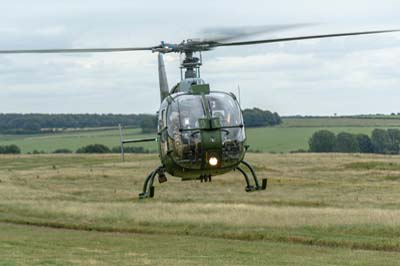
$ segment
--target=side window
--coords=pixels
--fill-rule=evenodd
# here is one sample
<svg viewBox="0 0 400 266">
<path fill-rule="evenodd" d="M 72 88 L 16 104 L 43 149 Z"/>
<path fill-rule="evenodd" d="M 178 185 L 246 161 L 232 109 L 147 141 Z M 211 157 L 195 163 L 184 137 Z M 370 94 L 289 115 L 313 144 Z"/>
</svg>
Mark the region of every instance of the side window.
<svg viewBox="0 0 400 266">
<path fill-rule="evenodd" d="M 164 127 L 162 119 L 162 115 L 164 111 L 165 110 L 161 110 L 158 114 L 158 129 L 160 132 L 163 128 Z"/>
<path fill-rule="evenodd" d="M 167 125 L 166 122 L 166 114 L 168 106 L 168 103 L 165 99 L 161 105 L 160 109 L 158 113 L 158 130 L 160 134 L 160 138 L 161 142 L 165 142 L 167 139 L 167 133 L 165 129 Z"/>
<path fill-rule="evenodd" d="M 163 142 L 163 143 L 167 141 L 167 134 L 168 134 L 166 130 L 165 131 L 166 123 L 166 111 L 164 108 L 161 112 L 160 116 L 159 121 L 160 128 L 159 129 L 161 133 L 161 142 Z"/>
<path fill-rule="evenodd" d="M 174 102 L 168 107 L 167 118 L 166 117 L 168 129 L 168 134 L 172 137 L 174 137 L 174 133 L 179 132 L 180 124 L 179 117 L 179 113 L 178 106 L 177 102 Z"/>
</svg>

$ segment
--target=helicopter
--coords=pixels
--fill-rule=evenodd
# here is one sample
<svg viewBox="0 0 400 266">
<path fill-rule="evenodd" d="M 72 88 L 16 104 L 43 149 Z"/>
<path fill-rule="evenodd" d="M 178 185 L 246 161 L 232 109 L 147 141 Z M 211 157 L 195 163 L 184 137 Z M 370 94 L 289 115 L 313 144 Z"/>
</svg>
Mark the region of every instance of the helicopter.
<svg viewBox="0 0 400 266">
<path fill-rule="evenodd" d="M 147 51 L 158 54 L 158 65 L 160 100 L 160 107 L 157 113 L 158 126 L 156 138 L 142 139 L 123 139 L 122 131 L 120 125 L 122 155 L 124 158 L 124 144 L 155 141 L 158 143 L 160 166 L 150 172 L 144 181 L 143 190 L 139 195 L 139 199 L 153 198 L 155 194 L 154 180 L 157 175 L 159 183 L 167 182 L 166 174 L 186 180 L 199 180 L 203 182 L 211 182 L 213 177 L 232 171 L 239 171 L 243 176 L 246 182 L 245 191 L 249 192 L 266 190 L 268 179 L 264 178 L 260 181 L 253 166 L 244 159 L 247 150 L 245 125 L 240 105 L 236 96 L 232 93 L 212 90 L 210 84 L 205 82 L 201 77 L 200 69 L 203 64 L 202 53 L 221 47 L 243 46 L 286 42 L 303 40 L 398 32 L 399 30 L 389 30 L 367 31 L 267 39 L 260 39 L 248 41 L 240 41 L 234 40 L 244 37 L 248 37 L 262 33 L 281 30 L 296 27 L 300 25 L 275 25 L 277 26 L 237 28 L 215 31 L 219 37 L 200 39 L 188 39 L 178 43 L 168 43 L 163 41 L 158 45 L 146 47 L 106 48 L 21 50 L 0 50 L 0 54 L 51 53 L 97 53 Z M 170 89 L 168 84 L 163 55 L 170 53 L 180 54 L 182 58 L 180 66 L 181 80 Z"/>
</svg>

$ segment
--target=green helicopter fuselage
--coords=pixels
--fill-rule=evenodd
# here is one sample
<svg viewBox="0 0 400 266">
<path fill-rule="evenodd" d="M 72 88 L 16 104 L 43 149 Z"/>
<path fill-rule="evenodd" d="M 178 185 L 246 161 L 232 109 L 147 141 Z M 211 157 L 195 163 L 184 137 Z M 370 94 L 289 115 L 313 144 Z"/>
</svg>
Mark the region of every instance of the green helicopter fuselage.
<svg viewBox="0 0 400 266">
<path fill-rule="evenodd" d="M 158 136 L 160 158 L 166 172 L 174 176 L 180 177 L 184 180 L 195 179 L 223 174 L 236 169 L 244 158 L 246 147 L 246 138 L 242 115 L 239 105 L 234 95 L 223 92 L 210 91 L 209 84 L 191 84 L 183 91 L 175 87 L 171 92 L 162 102 L 158 115 Z"/>
</svg>

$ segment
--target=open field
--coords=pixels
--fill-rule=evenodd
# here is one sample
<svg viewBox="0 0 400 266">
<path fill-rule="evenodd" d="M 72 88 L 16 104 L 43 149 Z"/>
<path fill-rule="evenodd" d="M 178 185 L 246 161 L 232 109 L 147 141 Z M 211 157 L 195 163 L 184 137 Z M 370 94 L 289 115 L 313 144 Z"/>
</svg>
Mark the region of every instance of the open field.
<svg viewBox="0 0 400 266">
<path fill-rule="evenodd" d="M 108 146 L 111 148 L 120 145 L 120 135 L 119 130 L 115 129 L 114 130 L 106 129 L 108 130 L 100 129 L 100 130 L 69 132 L 65 133 L 49 134 L 21 135 L 0 135 L 0 145 L 17 144 L 22 150 L 24 154 L 35 150 L 39 151 L 52 152 L 57 149 L 66 148 L 74 151 L 83 146 L 91 144 L 103 144 Z M 125 138 L 142 138 L 155 137 L 157 134 L 142 134 L 141 129 L 135 128 L 133 129 L 127 129 L 123 130 Z M 157 147 L 156 143 L 141 143 L 140 146 L 153 151 L 157 151 Z"/>
<path fill-rule="evenodd" d="M 308 149 L 308 141 L 312 134 L 317 131 L 324 128 L 332 131 L 336 133 L 344 132 L 370 134 L 376 127 L 385 128 L 400 128 L 400 119 L 362 119 L 340 118 L 303 118 L 299 119 L 289 118 L 283 120 L 283 124 L 277 127 L 255 128 L 248 128 L 247 131 L 248 142 L 251 150 L 265 152 L 288 152 L 301 149 Z M 0 145 L 17 144 L 22 150 L 24 154 L 35 150 L 39 151 L 52 152 L 57 149 L 64 148 L 74 151 L 85 145 L 99 143 L 104 144 L 112 148 L 119 145 L 120 136 L 118 130 L 106 130 L 99 130 L 53 134 L 33 135 L 0 135 Z M 142 134 L 140 129 L 126 129 L 123 134 L 128 138 L 141 138 L 154 137 L 154 134 Z M 152 151 L 157 151 L 157 143 L 143 143 L 136 145 Z"/>
<path fill-rule="evenodd" d="M 260 176 L 270 176 L 268 191 L 250 194 L 244 192 L 244 180 L 237 172 L 214 178 L 213 183 L 183 182 L 171 177 L 166 184 L 156 185 L 156 198 L 139 202 L 137 195 L 141 188 L 144 176 L 158 164 L 157 155 L 128 155 L 128 162 L 122 163 L 118 155 L 42 155 L 0 156 L 0 265 L 46 264 L 51 265 L 105 265 L 109 264 L 128 265 L 136 264 L 151 265 L 262 265 L 398 265 L 400 257 L 400 162 L 397 156 L 324 154 L 248 154 L 247 159 L 254 164 Z"/>
<path fill-rule="evenodd" d="M 251 128 L 246 130 L 247 134 L 248 142 L 252 151 L 271 152 L 275 152 L 275 153 L 295 151 L 300 149 L 309 150 L 308 141 L 312 134 L 321 129 L 326 129 L 335 133 L 346 132 L 358 134 L 361 133 L 369 135 L 376 127 L 314 127 L 309 127 L 275 127 Z"/>
<path fill-rule="evenodd" d="M 348 118 L 344 117 L 316 118 L 286 118 L 282 119 L 283 123 L 282 123 L 281 127 L 400 127 L 400 116 L 394 116 L 390 118 Z"/>
</svg>

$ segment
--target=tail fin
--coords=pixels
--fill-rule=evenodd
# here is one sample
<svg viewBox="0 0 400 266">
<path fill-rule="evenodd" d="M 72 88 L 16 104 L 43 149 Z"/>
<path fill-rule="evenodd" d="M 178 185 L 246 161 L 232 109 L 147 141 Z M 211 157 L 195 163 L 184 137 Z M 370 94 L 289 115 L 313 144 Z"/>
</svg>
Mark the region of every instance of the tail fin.
<svg viewBox="0 0 400 266">
<path fill-rule="evenodd" d="M 163 56 L 160 52 L 158 55 L 158 63 L 159 79 L 160 93 L 161 103 L 169 94 L 169 89 L 168 84 L 165 67 Z"/>
</svg>

